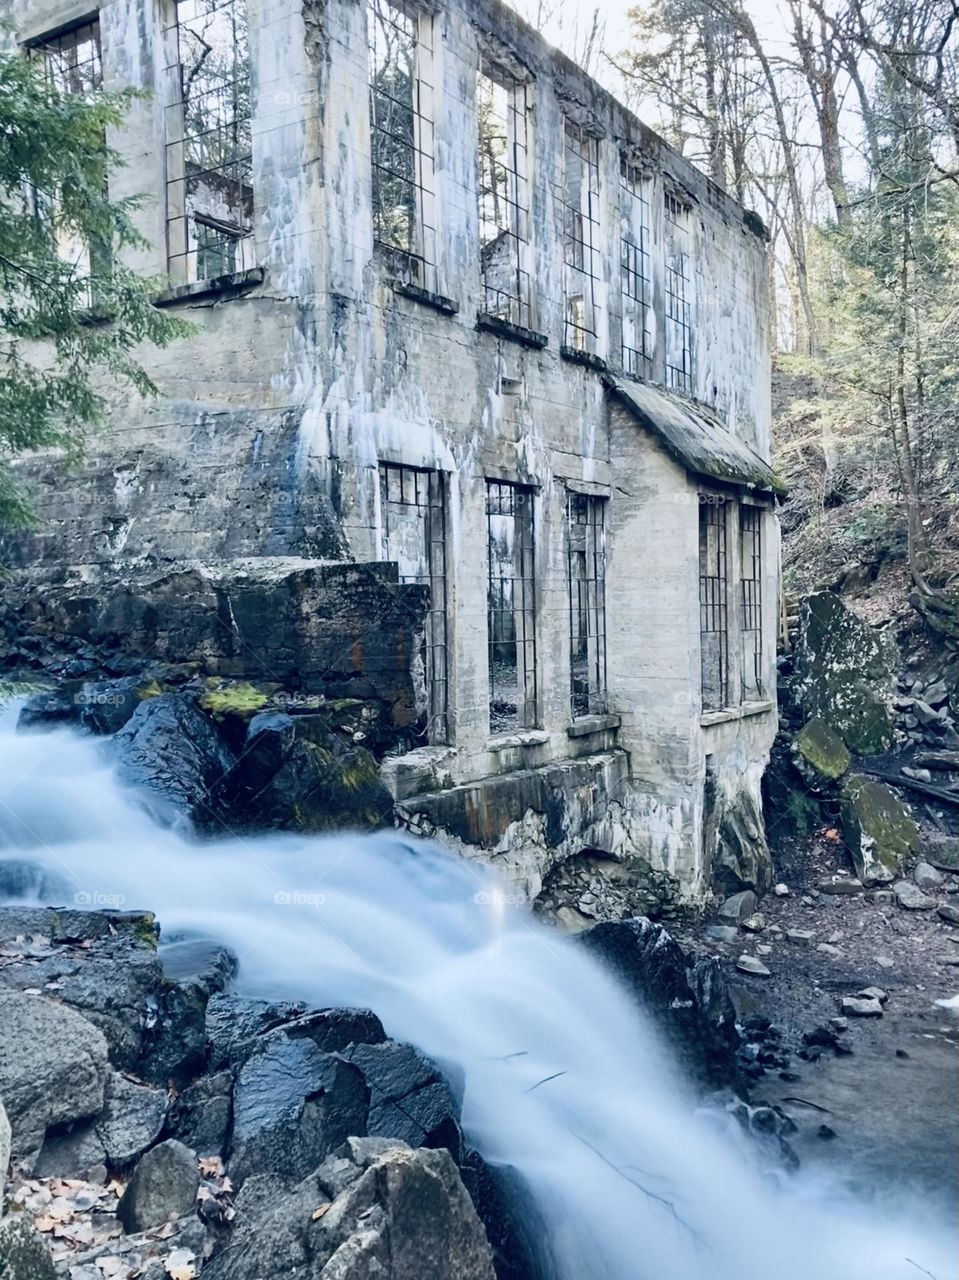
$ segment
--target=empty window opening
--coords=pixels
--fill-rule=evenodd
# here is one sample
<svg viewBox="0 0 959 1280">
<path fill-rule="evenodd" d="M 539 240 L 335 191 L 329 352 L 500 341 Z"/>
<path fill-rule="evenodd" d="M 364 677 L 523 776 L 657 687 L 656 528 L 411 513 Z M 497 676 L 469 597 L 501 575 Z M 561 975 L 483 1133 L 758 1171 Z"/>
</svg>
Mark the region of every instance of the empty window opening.
<svg viewBox="0 0 959 1280">
<path fill-rule="evenodd" d="M 168 69 L 172 83 L 167 106 L 167 205 L 170 273 L 181 282 L 201 281 L 254 266 L 250 58 L 245 0 L 173 0 L 174 23 L 167 42 L 175 61 Z"/>
<path fill-rule="evenodd" d="M 665 322 L 666 386 L 692 393 L 692 362 L 688 264 L 689 246 L 689 212 L 675 196 L 665 193 L 666 250 L 665 265 Z"/>
<path fill-rule="evenodd" d="M 536 724 L 536 671 L 534 577 L 533 492 L 527 487 L 498 481 L 487 481 L 488 561 L 488 621 L 490 705 L 490 730 L 494 733 L 532 727 Z"/>
<path fill-rule="evenodd" d="M 371 0 L 368 12 L 373 228 L 376 243 L 393 256 L 392 266 L 406 281 L 428 289 L 435 289 L 436 237 L 434 206 L 434 127 L 433 88 L 429 78 L 432 58 L 433 18 L 385 0 Z"/>
<path fill-rule="evenodd" d="M 568 561 L 570 604 L 571 686 L 571 708 L 573 718 L 607 712 L 605 602 L 605 518 L 607 499 L 570 492 L 568 496 Z"/>
<path fill-rule="evenodd" d="M 485 314 L 525 328 L 531 328 L 531 294 L 529 269 L 528 88 L 484 61 L 477 78 L 478 145 L 479 149 L 479 204 L 481 267 L 484 296 L 482 306 Z"/>
<path fill-rule="evenodd" d="M 47 82 L 58 95 L 81 97 L 91 102 L 103 87 L 100 26 L 96 18 L 41 40 L 29 48 L 29 57 L 41 64 Z M 96 301 L 95 276 L 109 274 L 112 248 L 103 240 L 84 240 L 59 217 L 57 201 L 51 194 L 34 187 L 31 193 L 34 215 L 45 227 L 54 244 L 57 257 L 72 268 L 72 277 L 83 289 L 79 300 L 91 307 Z M 101 140 L 105 151 L 106 136 Z"/>
<path fill-rule="evenodd" d="M 765 696 L 763 673 L 762 596 L 762 509 L 744 504 L 740 509 L 741 582 L 743 665 L 743 699 Z"/>
<path fill-rule="evenodd" d="M 565 271 L 565 345 L 576 350 L 595 353 L 597 342 L 597 276 L 596 261 L 599 242 L 599 141 L 567 119 L 564 125 L 564 183 L 562 195 L 564 223 Z"/>
<path fill-rule="evenodd" d="M 449 742 L 449 703 L 445 477 L 436 471 L 391 464 L 380 464 L 380 483 L 383 559 L 397 563 L 401 582 L 422 584 L 430 587 L 430 606 L 425 625 L 423 659 L 426 694 L 425 736 L 430 743 Z"/>
<path fill-rule="evenodd" d="M 621 255 L 622 365 L 625 372 L 637 377 L 647 377 L 651 370 L 652 344 L 648 324 L 651 295 L 649 202 L 646 192 L 647 183 L 639 169 L 623 160 L 621 164 Z"/>
<path fill-rule="evenodd" d="M 700 624 L 701 641 L 703 709 L 708 711 L 727 707 L 729 700 L 727 507 L 724 498 L 700 494 L 699 525 Z"/>
</svg>

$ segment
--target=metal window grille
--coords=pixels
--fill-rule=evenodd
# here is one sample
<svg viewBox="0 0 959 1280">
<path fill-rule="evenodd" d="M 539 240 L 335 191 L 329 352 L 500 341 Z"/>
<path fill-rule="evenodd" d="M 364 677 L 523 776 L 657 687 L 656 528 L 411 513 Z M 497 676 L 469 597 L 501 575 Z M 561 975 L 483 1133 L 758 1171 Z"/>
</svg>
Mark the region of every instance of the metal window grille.
<svg viewBox="0 0 959 1280">
<path fill-rule="evenodd" d="M 666 192 L 665 199 L 666 242 L 665 283 L 665 323 L 666 385 L 690 393 L 692 389 L 691 319 L 689 298 L 688 257 L 688 212 L 677 198 Z"/>
<path fill-rule="evenodd" d="M 29 48 L 29 57 L 41 63 L 47 83 L 59 94 L 92 99 L 103 87 L 100 26 L 97 18 L 43 39 Z M 57 199 L 52 195 L 35 187 L 30 192 L 34 214 L 48 229 L 61 261 L 74 267 L 74 279 L 84 287 L 80 300 L 91 307 L 98 301 L 95 277 L 109 274 L 112 257 L 110 244 L 102 241 L 85 241 L 69 228 L 65 228 L 57 217 Z"/>
<path fill-rule="evenodd" d="M 488 570 L 488 618 L 490 718 L 491 733 L 535 726 L 537 701 L 535 636 L 533 491 L 526 487 L 505 482 L 487 481 Z"/>
<path fill-rule="evenodd" d="M 528 153 L 528 87 L 484 61 L 477 79 L 477 103 L 479 155 L 479 202 L 481 265 L 484 294 L 483 313 L 531 329 L 531 292 L 528 265 L 529 220 Z"/>
<path fill-rule="evenodd" d="M 433 211 L 434 158 L 433 87 L 425 76 L 432 59 L 432 17 L 384 0 L 371 0 L 368 12 L 373 225 L 375 242 L 389 255 L 395 271 L 410 282 L 429 289 L 435 287 L 436 235 Z"/>
<path fill-rule="evenodd" d="M 729 702 L 728 578 L 727 507 L 724 499 L 711 495 L 701 495 L 699 513 L 700 631 L 701 637 L 703 710 L 723 709 Z"/>
<path fill-rule="evenodd" d="M 98 19 L 93 19 L 54 36 L 43 39 L 31 47 L 30 57 L 41 60 L 48 80 L 60 93 L 88 96 L 98 93 L 103 87 L 100 28 Z"/>
<path fill-rule="evenodd" d="M 762 627 L 762 509 L 743 504 L 740 509 L 741 584 L 743 663 L 743 693 L 764 696 Z"/>
<path fill-rule="evenodd" d="M 449 742 L 449 689 L 445 477 L 437 471 L 383 463 L 380 467 L 383 558 L 397 563 L 401 582 L 427 585 L 430 589 L 430 606 L 426 621 L 423 656 L 427 701 L 425 735 L 430 743 Z"/>
<path fill-rule="evenodd" d="M 174 21 L 167 34 L 167 46 L 174 59 L 167 69 L 170 85 L 166 108 L 167 228 L 169 264 L 173 277 L 184 283 L 254 266 L 250 59 L 245 0 L 173 0 Z"/>
<path fill-rule="evenodd" d="M 571 492 L 568 496 L 568 555 L 571 663 L 571 708 L 573 718 L 605 713 L 607 709 L 605 596 L 605 514 L 608 500 Z"/>
<path fill-rule="evenodd" d="M 651 371 L 652 346 L 648 328 L 648 314 L 651 296 L 649 203 L 645 193 L 646 182 L 639 169 L 623 160 L 621 164 L 621 256 L 622 364 L 624 371 L 637 377 L 647 377 Z"/>
<path fill-rule="evenodd" d="M 565 282 L 565 345 L 580 351 L 595 351 L 597 335 L 597 317 L 595 256 L 599 241 L 599 142 L 579 126 L 566 119 L 564 123 L 564 184 L 562 194 L 566 277 Z"/>
</svg>

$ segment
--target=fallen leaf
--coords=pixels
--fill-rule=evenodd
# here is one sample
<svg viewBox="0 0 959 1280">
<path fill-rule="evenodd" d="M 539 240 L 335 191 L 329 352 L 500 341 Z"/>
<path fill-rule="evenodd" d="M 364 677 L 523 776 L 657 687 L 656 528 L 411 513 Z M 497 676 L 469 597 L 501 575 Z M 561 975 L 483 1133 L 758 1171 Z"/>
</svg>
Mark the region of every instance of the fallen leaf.
<svg viewBox="0 0 959 1280">
<path fill-rule="evenodd" d="M 834 828 L 829 828 L 824 831 L 824 838 L 834 842 L 839 840 L 840 836 L 838 830 Z"/>
<path fill-rule="evenodd" d="M 195 1254 L 190 1250 L 181 1248 L 171 1252 L 164 1262 L 165 1269 L 172 1280 L 194 1280 L 196 1273 Z"/>
<path fill-rule="evenodd" d="M 168 1221 L 154 1231 L 150 1233 L 151 1238 L 158 1240 L 168 1239 L 174 1234 L 175 1230 L 173 1223 Z"/>
<path fill-rule="evenodd" d="M 223 1166 L 220 1157 L 216 1156 L 200 1158 L 198 1162 L 200 1172 L 203 1177 L 217 1177 L 221 1175 L 223 1171 Z"/>
<path fill-rule="evenodd" d="M 102 1255 L 95 1260 L 95 1264 L 100 1270 L 104 1276 L 110 1277 L 119 1275 L 128 1268 L 126 1260 L 119 1256 L 115 1255 Z"/>
<path fill-rule="evenodd" d="M 314 1221 L 322 1218 L 330 1209 L 331 1205 L 327 1203 L 316 1208 L 312 1214 L 312 1218 Z"/>
<path fill-rule="evenodd" d="M 58 1224 L 58 1220 L 52 1216 L 41 1215 L 34 1218 L 34 1225 L 37 1231 L 44 1233 L 52 1231 Z"/>
</svg>

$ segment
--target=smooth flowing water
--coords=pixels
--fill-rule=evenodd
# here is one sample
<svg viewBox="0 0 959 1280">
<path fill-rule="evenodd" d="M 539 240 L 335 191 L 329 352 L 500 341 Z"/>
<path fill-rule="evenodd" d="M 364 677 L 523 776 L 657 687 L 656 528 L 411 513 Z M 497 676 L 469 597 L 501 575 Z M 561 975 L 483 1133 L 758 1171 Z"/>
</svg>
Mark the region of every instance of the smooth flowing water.
<svg viewBox="0 0 959 1280">
<path fill-rule="evenodd" d="M 809 1175 L 778 1178 L 762 1167 L 733 1126 L 697 1109 L 672 1058 L 629 998 L 582 952 L 509 906 L 500 883 L 486 870 L 397 835 L 314 838 L 261 837 L 200 844 L 154 819 L 140 798 L 119 787 L 97 741 L 69 731 L 16 734 L 14 707 L 0 719 L 0 859 L 37 870 L 5 869 L 19 896 L 62 905 L 151 909 L 168 935 L 199 935 L 225 942 L 240 960 L 239 987 L 249 993 L 374 1008 L 391 1034 L 461 1068 L 465 1076 L 464 1128 L 486 1159 L 515 1166 L 531 1186 L 553 1258 L 546 1280 L 917 1280 L 923 1272 L 944 1280 L 958 1273 L 954 1226 L 941 1215 L 923 1218 L 905 1188 L 891 1187 L 869 1207 Z"/>
</svg>

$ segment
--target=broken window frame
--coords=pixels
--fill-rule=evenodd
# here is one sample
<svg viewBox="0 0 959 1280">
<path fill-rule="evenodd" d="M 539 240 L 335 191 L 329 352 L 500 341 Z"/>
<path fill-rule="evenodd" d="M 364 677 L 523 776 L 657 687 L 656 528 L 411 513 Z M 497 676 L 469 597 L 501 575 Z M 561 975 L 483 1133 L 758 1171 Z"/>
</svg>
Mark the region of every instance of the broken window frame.
<svg viewBox="0 0 959 1280">
<path fill-rule="evenodd" d="M 478 192 L 481 269 L 483 292 L 481 315 L 532 330 L 531 246 L 530 241 L 530 86 L 483 56 L 477 75 Z M 491 116 L 497 89 L 505 95 L 505 115 L 498 120 L 502 131 L 496 136 L 490 127 L 484 136 L 484 94 L 488 94 Z M 491 248 L 498 244 L 505 245 L 507 266 L 499 266 L 494 278 Z M 501 144 L 501 155 L 494 154 L 493 137 Z"/>
<path fill-rule="evenodd" d="M 170 0 L 171 23 L 166 29 L 168 91 L 166 105 L 166 199 L 168 269 L 175 283 L 194 283 L 217 278 L 206 274 L 207 264 L 230 259 L 238 272 L 255 266 L 251 75 L 247 0 Z M 224 74 L 199 81 L 200 89 L 194 88 L 208 58 L 217 52 L 209 39 L 211 27 L 203 22 L 229 25 L 220 42 L 226 52 Z M 207 51 L 191 63 L 190 46 L 202 47 Z"/>
<path fill-rule="evenodd" d="M 665 312 L 664 319 L 665 385 L 670 388 L 693 394 L 693 364 L 689 266 L 689 210 L 677 196 L 668 191 L 664 195 L 664 290 Z"/>
<path fill-rule="evenodd" d="M 489 478 L 486 483 L 487 547 L 487 605 L 490 733 L 495 734 L 535 728 L 538 714 L 536 639 L 534 508 L 535 490 L 530 486 Z M 511 533 L 498 558 L 496 547 L 498 531 L 494 522 L 503 517 L 513 522 Z M 515 671 L 515 679 L 505 678 L 510 669 Z"/>
<path fill-rule="evenodd" d="M 369 104 L 373 240 L 398 276 L 407 283 L 433 292 L 437 288 L 438 249 L 435 165 L 434 14 L 398 0 L 369 0 L 367 18 L 369 57 Z M 394 53 L 390 46 L 403 49 L 408 62 L 409 102 L 378 87 L 378 66 L 387 71 Z M 383 198 L 392 185 L 397 198 L 388 207 Z M 399 209 L 405 209 L 398 223 L 396 216 Z M 409 123 L 402 124 L 404 113 Z"/>
<path fill-rule="evenodd" d="M 739 509 L 740 583 L 742 671 L 742 701 L 765 698 L 762 576 L 763 568 L 763 508 L 757 505 L 742 503 Z"/>
<path fill-rule="evenodd" d="M 563 220 L 564 268 L 564 345 L 568 350 L 597 354 L 599 321 L 597 260 L 600 240 L 599 139 L 568 118 L 564 117 L 563 178 L 561 196 Z M 573 176 L 577 173 L 581 176 L 577 183 Z"/>
<path fill-rule="evenodd" d="M 633 377 L 646 378 L 652 373 L 653 345 L 649 322 L 652 296 L 650 247 L 651 241 L 649 181 L 640 168 L 621 158 L 620 171 L 621 231 L 621 359 L 623 371 Z"/>
<path fill-rule="evenodd" d="M 570 490 L 567 495 L 567 558 L 568 566 L 571 716 L 575 720 L 586 716 L 607 714 L 608 706 L 606 662 L 606 627 L 605 604 L 606 564 L 606 515 L 609 500 L 605 497 L 585 494 Z"/>
<path fill-rule="evenodd" d="M 30 59 L 41 63 L 48 83 L 60 94 L 83 97 L 87 101 L 93 100 L 104 87 L 101 33 L 99 14 L 37 39 L 28 46 L 27 54 Z M 98 301 L 92 273 L 109 275 L 113 249 L 105 242 L 84 242 L 72 232 L 57 226 L 56 203 L 51 195 L 33 187 L 28 194 L 35 217 L 46 224 L 55 243 L 57 257 L 64 263 L 73 266 L 78 279 L 84 283 L 85 303 L 91 308 Z M 101 143 L 106 148 L 105 135 Z"/>
<path fill-rule="evenodd" d="M 426 722 L 424 734 L 429 744 L 447 744 L 450 740 L 448 576 L 447 569 L 447 478 L 441 471 L 380 461 L 379 470 L 382 559 L 398 564 L 400 582 L 427 585 L 430 590 L 430 603 L 423 634 L 423 660 L 426 688 Z M 399 544 L 400 522 L 411 519 L 422 522 L 423 545 L 419 550 L 421 558 L 419 572 L 404 572 L 404 560 Z"/>
<path fill-rule="evenodd" d="M 700 493 L 698 515 L 698 548 L 702 708 L 704 712 L 723 710 L 731 704 L 730 653 L 730 620 L 729 599 L 731 580 L 729 511 L 733 504 L 725 496 L 713 493 Z"/>
</svg>

